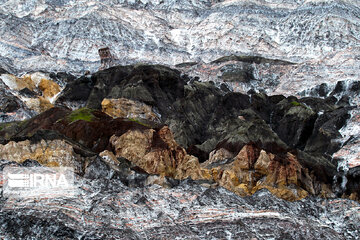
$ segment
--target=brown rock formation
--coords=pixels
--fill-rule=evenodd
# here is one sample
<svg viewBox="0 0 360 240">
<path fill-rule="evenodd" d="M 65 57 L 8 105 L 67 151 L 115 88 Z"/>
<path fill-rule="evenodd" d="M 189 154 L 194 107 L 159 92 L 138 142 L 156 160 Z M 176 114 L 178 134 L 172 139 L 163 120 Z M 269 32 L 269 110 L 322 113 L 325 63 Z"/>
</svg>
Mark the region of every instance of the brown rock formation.
<svg viewBox="0 0 360 240">
<path fill-rule="evenodd" d="M 259 190 L 266 188 L 275 195 L 283 199 L 293 201 L 301 199 L 305 197 L 309 194 L 315 194 L 315 183 L 319 189 L 320 195 L 326 198 L 335 197 L 328 185 L 317 182 L 314 177 L 309 175 L 308 170 L 300 165 L 295 155 L 289 152 L 283 155 L 274 155 L 258 148 L 251 144 L 244 146 L 243 148 L 235 158 L 228 158 L 232 154 L 223 149 L 214 152 L 212 158 L 200 165 L 197 158 L 187 154 L 183 148 L 179 147 L 173 139 L 171 133 L 167 127 L 164 127 L 157 131 L 150 129 L 142 132 L 138 130 L 134 131 L 130 131 L 119 137 L 113 136 L 110 140 L 115 147 L 118 157 L 123 157 L 127 158 L 150 174 L 157 174 L 160 176 L 148 181 L 164 186 L 168 186 L 164 180 L 164 176 L 179 179 L 183 179 L 189 177 L 195 180 L 213 180 L 218 184 L 239 195 L 244 196 L 252 195 Z M 215 158 L 216 154 L 225 158 Z M 164 142 L 160 142 L 158 138 Z"/>
<path fill-rule="evenodd" d="M 53 81 L 48 79 L 43 79 L 45 78 L 41 79 L 39 84 L 38 87 L 41 90 L 43 97 L 48 99 L 52 98 L 57 94 L 59 93 L 61 89 L 59 85 Z"/>
<path fill-rule="evenodd" d="M 198 158 L 191 155 L 174 140 L 174 136 L 168 126 L 158 128 L 145 125 L 135 121 L 121 118 L 114 119 L 102 112 L 85 108 L 74 111 L 64 108 L 55 107 L 24 123 L 18 124 L 18 134 L 8 136 L 8 127 L 2 131 L 5 136 L 6 144 L 0 146 L 0 158 L 21 162 L 28 158 L 36 160 L 45 165 L 67 166 L 67 164 L 74 164 L 78 159 L 72 145 L 62 141 L 53 139 L 37 141 L 30 143 L 29 138 L 36 133 L 44 129 L 55 130 L 73 141 L 96 153 L 112 168 L 120 172 L 119 167 L 122 157 L 130 161 L 134 165 L 150 174 L 157 174 L 159 178 L 152 178 L 148 181 L 166 186 L 163 177 L 179 179 L 191 178 L 195 180 L 210 180 L 242 196 L 250 195 L 263 188 L 270 190 L 274 195 L 287 200 L 295 200 L 303 198 L 309 194 L 320 194 L 326 197 L 333 195 L 330 189 L 326 184 L 321 184 L 314 175 L 298 161 L 297 156 L 290 152 L 280 152 L 272 153 L 261 148 L 257 145 L 251 143 L 244 146 L 236 153 L 222 147 L 211 152 L 209 159 L 200 165 Z"/>
<path fill-rule="evenodd" d="M 202 164 L 203 167 L 210 170 L 214 180 L 224 187 L 241 195 L 250 195 L 263 188 L 267 188 L 276 196 L 289 200 L 296 200 L 307 196 L 308 192 L 313 191 L 312 181 L 306 170 L 300 164 L 295 156 L 289 152 L 283 155 L 275 155 L 260 149 L 253 144 L 249 144 L 244 146 L 234 159 L 226 163 L 216 165 L 213 159 Z M 219 162 L 225 159 L 218 159 Z"/>
<path fill-rule="evenodd" d="M 119 165 L 119 162 L 116 157 L 111 151 L 106 150 L 102 152 L 99 155 L 104 161 L 105 162 L 109 164 L 110 165 Z"/>
<path fill-rule="evenodd" d="M 236 168 L 244 170 L 248 170 L 253 169 L 255 161 L 258 159 L 260 153 L 260 149 L 252 145 L 245 145 L 238 154 L 235 158 L 235 162 L 234 163 Z"/>
<path fill-rule="evenodd" d="M 197 158 L 187 154 L 184 148 L 181 147 L 176 143 L 170 130 L 167 126 L 165 126 L 158 130 L 151 129 L 141 130 L 131 130 L 120 136 L 113 136 L 110 138 L 110 142 L 115 149 L 116 155 L 118 157 L 123 157 L 128 159 L 146 171 L 151 174 L 157 174 L 164 176 L 172 177 L 178 179 L 184 179 L 190 177 L 193 179 L 199 179 L 206 178 L 205 174 L 201 171 L 199 162 Z"/>
<path fill-rule="evenodd" d="M 12 141 L 4 145 L 0 145 L 0 159 L 6 159 L 10 161 L 14 161 L 20 163 L 28 159 L 36 160 L 41 164 L 46 166 L 55 167 L 77 167 L 80 156 L 74 152 L 73 146 L 62 140 L 58 139 L 49 141 L 43 140 L 37 143 L 32 143 L 28 140 L 17 142 Z"/>
<path fill-rule="evenodd" d="M 121 135 L 131 129 L 133 130 L 140 129 L 148 129 L 149 127 L 127 119 L 113 119 L 104 113 L 102 112 L 84 108 L 85 109 L 80 109 L 69 114 L 60 119 L 49 126 L 43 126 L 48 129 L 56 130 L 68 137 L 82 144 L 95 152 L 99 153 L 105 150 L 111 150 L 109 144 L 109 138 L 113 135 Z M 59 110 L 63 112 L 67 110 Z"/>
<path fill-rule="evenodd" d="M 33 110 L 37 112 L 43 112 L 53 107 L 53 103 L 57 94 L 61 92 L 61 87 L 57 83 L 50 79 L 47 79 L 46 76 L 40 73 L 36 73 L 32 74 L 28 74 L 20 78 L 10 74 L 6 74 L 6 84 L 10 89 L 18 91 L 25 89 L 27 89 L 33 92 L 35 96 L 27 98 L 24 102 L 26 106 Z"/>
<path fill-rule="evenodd" d="M 161 186 L 165 188 L 169 188 L 171 187 L 167 180 L 165 176 L 154 175 L 150 175 L 146 180 L 145 183 L 146 187 L 148 185 L 153 185 L 155 184 Z"/>
<path fill-rule="evenodd" d="M 140 102 L 124 98 L 120 98 L 118 99 L 104 99 L 101 104 L 102 106 L 102 111 L 114 118 L 118 118 L 118 117 L 122 118 L 145 119 L 156 122 L 160 122 L 159 116 L 153 112 L 152 107 Z"/>
<path fill-rule="evenodd" d="M 55 106 L 47 99 L 42 96 L 41 96 L 37 99 L 39 99 L 39 107 L 38 112 L 43 112 Z"/>
<path fill-rule="evenodd" d="M 209 165 L 207 164 L 215 163 L 220 160 L 220 161 L 226 159 L 232 158 L 235 156 L 232 153 L 224 148 L 220 148 L 213 151 L 209 154 L 209 159 L 206 164 Z"/>
</svg>

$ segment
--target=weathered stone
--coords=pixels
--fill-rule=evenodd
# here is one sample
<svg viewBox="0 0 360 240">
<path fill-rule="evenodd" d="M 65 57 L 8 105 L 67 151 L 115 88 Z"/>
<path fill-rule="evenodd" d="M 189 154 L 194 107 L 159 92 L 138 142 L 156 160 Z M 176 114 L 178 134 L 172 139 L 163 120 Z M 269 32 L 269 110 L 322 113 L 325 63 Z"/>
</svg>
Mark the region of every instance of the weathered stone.
<svg viewBox="0 0 360 240">
<path fill-rule="evenodd" d="M 79 78 L 78 78 L 68 83 L 65 88 L 61 93 L 55 103 L 57 105 L 63 105 L 69 107 L 74 106 L 78 107 L 79 106 L 84 106 L 89 97 L 91 91 L 94 86 L 94 81 L 93 79 L 89 77 L 84 76 Z"/>
<path fill-rule="evenodd" d="M 206 168 L 211 165 L 211 166 L 215 165 L 219 162 L 221 162 L 225 161 L 234 157 L 234 154 L 227 150 L 223 148 L 219 148 L 221 149 L 216 149 L 211 152 L 207 161 L 201 164 L 202 167 Z"/>
<path fill-rule="evenodd" d="M 121 163 L 117 160 L 116 156 L 110 151 L 106 150 L 102 152 L 98 155 L 101 157 L 102 157 L 103 161 L 111 165 L 118 165 Z"/>
<path fill-rule="evenodd" d="M 152 185 L 156 184 L 165 188 L 170 188 L 171 186 L 168 182 L 165 176 L 154 175 L 150 175 L 146 180 L 145 182 L 145 186 Z"/>
<path fill-rule="evenodd" d="M 51 80 L 42 78 L 44 79 L 41 79 L 39 85 L 38 83 L 38 87 L 41 91 L 44 98 L 48 99 L 48 100 L 53 98 L 53 97 L 59 93 L 60 93 L 60 86 L 55 82 Z"/>
<path fill-rule="evenodd" d="M 104 99 L 101 104 L 102 106 L 102 111 L 114 118 L 120 117 L 121 118 L 144 119 L 156 122 L 161 122 L 160 117 L 154 113 L 152 107 L 138 101 L 131 100 L 124 98 L 120 98 L 118 99 Z"/>
<path fill-rule="evenodd" d="M 0 89 L 0 95 L 1 93 L 0 100 L 0 111 L 3 112 L 7 113 L 8 112 L 14 112 L 20 108 L 22 104 L 21 104 L 20 100 L 13 95 L 4 91 L 3 89 Z"/>
<path fill-rule="evenodd" d="M 84 76 L 70 83 L 64 91 L 63 99 L 60 103 L 67 98 L 76 103 L 82 102 L 99 109 L 103 103 L 104 111 L 118 118 L 114 119 L 95 109 L 84 108 L 74 111 L 56 108 L 23 124 L 18 124 L 18 133 L 12 136 L 6 128 L 5 142 L 17 137 L 25 138 L 40 129 L 51 129 L 57 131 L 97 153 L 101 153 L 105 150 L 114 151 L 117 157 L 124 157 L 148 173 L 178 178 L 209 179 L 225 182 L 224 176 L 228 175 L 227 179 L 237 179 L 230 189 L 234 189 L 240 184 L 246 184 L 247 191 L 240 187 L 242 193 L 251 193 L 265 185 L 270 189 L 281 189 L 281 195 L 286 196 L 285 190 L 299 189 L 294 197 L 303 195 L 298 187 L 315 194 L 320 194 L 321 188 L 319 183 L 330 184 L 337 168 L 320 155 L 329 150 L 321 147 L 328 145 L 335 136 L 338 128 L 344 124 L 343 118 L 338 117 L 348 109 L 341 110 L 330 101 L 279 96 L 269 97 L 264 94 L 253 93 L 250 97 L 241 93 L 224 92 L 211 83 L 203 83 L 189 80 L 188 76 L 181 76 L 179 72 L 163 66 L 135 65 L 137 66 L 119 66 L 104 70 L 90 76 Z M 141 119 L 154 119 L 155 112 L 159 112 L 160 119 L 170 127 L 164 128 L 142 122 Z M 324 121 L 315 113 L 321 110 L 326 110 Z M 329 116 L 335 116 L 335 130 L 330 125 Z M 322 142 L 321 138 L 329 129 L 332 134 Z M 300 149 L 304 149 L 312 154 L 293 151 L 294 147 Z M 208 160 L 200 168 L 197 156 L 201 157 L 201 161 Z M 306 148 L 314 140 L 313 149 Z M 82 96 L 78 95 L 78 89 L 83 89 Z M 122 117 L 132 117 L 137 118 L 127 120 Z M 46 107 L 48 103 L 44 101 L 42 106 Z M 291 163 L 288 167 L 282 161 Z M 116 168 L 116 164 L 111 164 L 112 168 Z M 225 170 L 230 171 L 223 176 Z M 291 189 L 290 185 L 298 186 Z M 315 188 L 313 182 L 318 184 Z"/>
<path fill-rule="evenodd" d="M 259 156 L 259 157 L 256 161 L 255 166 L 254 164 L 254 169 L 261 174 L 266 175 L 269 173 L 269 169 L 270 163 L 274 158 L 275 157 L 274 155 L 270 153 L 268 154 L 263 150 L 261 150 Z"/>
<path fill-rule="evenodd" d="M 109 139 L 110 143 L 114 146 L 117 157 L 123 157 L 128 159 L 132 161 L 136 164 L 140 163 L 141 160 L 145 155 L 152 142 L 154 129 L 144 130 L 145 131 L 137 130 L 129 130 L 124 134 L 118 137 L 114 135 Z"/>
<path fill-rule="evenodd" d="M 24 141 L 16 142 L 12 141 L 4 145 L 0 145 L 0 159 L 6 159 L 10 161 L 14 161 L 20 163 L 28 159 L 32 159 L 37 161 L 41 164 L 45 166 L 60 167 L 73 167 L 78 169 L 81 164 L 81 156 L 75 153 L 73 146 L 69 144 L 62 140 L 49 140 L 51 141 L 42 140 L 37 143 L 32 143 L 29 139 Z"/>
<path fill-rule="evenodd" d="M 255 161 L 256 161 L 260 153 L 260 150 L 256 147 L 249 145 L 245 145 L 238 154 L 235 158 L 234 164 L 236 165 L 234 167 L 244 170 L 248 170 L 253 169 Z"/>
<path fill-rule="evenodd" d="M 24 95 L 29 99 L 23 100 L 26 106 L 35 111 L 39 113 L 47 110 L 52 107 L 53 107 L 52 103 L 57 95 L 61 90 L 60 86 L 54 81 L 46 78 L 47 76 L 41 73 L 35 73 L 31 74 L 28 74 L 20 78 L 13 75 L 7 74 L 2 76 L 3 80 L 8 87 L 13 90 L 19 91 L 20 94 Z"/>
<path fill-rule="evenodd" d="M 266 184 L 278 186 L 285 186 L 293 184 L 294 185 L 299 185 L 298 180 L 301 175 L 301 166 L 297 160 L 295 156 L 290 153 L 288 153 L 284 156 L 275 156 L 271 162 L 270 162 L 268 174 L 265 180 Z"/>
<path fill-rule="evenodd" d="M 345 193 L 353 199 L 359 201 L 360 201 L 360 166 L 356 166 L 356 167 L 350 169 L 347 174 L 347 178 L 346 191 Z"/>
<path fill-rule="evenodd" d="M 274 155 L 258 148 L 252 144 L 245 145 L 232 161 L 216 165 L 214 160 L 211 162 L 205 162 L 201 165 L 208 169 L 214 180 L 224 187 L 238 194 L 243 196 L 252 194 L 261 189 L 265 188 L 272 192 L 276 196 L 292 201 L 307 197 L 308 191 L 312 193 L 314 192 L 312 184 L 312 180 L 308 174 L 306 169 L 302 168 L 294 155 L 290 153 Z M 223 162 L 223 159 L 218 160 Z"/>
<path fill-rule="evenodd" d="M 118 157 L 124 157 L 130 160 L 150 174 L 158 174 L 162 176 L 172 177 L 178 179 L 184 179 L 190 177 L 193 179 L 201 179 L 203 174 L 200 168 L 200 165 L 197 158 L 189 155 L 186 153 L 185 149 L 181 148 L 175 141 L 169 128 L 165 126 L 157 131 L 152 129 L 144 130 L 136 130 L 134 131 L 130 130 L 124 134 L 118 137 L 113 135 L 110 139 L 110 142 L 115 149 L 116 155 Z"/>
<path fill-rule="evenodd" d="M 94 179 L 110 179 L 113 177 L 114 173 L 115 172 L 110 170 L 112 169 L 103 161 L 101 157 L 97 157 L 87 165 L 85 170 L 84 175 L 85 178 Z"/>
</svg>

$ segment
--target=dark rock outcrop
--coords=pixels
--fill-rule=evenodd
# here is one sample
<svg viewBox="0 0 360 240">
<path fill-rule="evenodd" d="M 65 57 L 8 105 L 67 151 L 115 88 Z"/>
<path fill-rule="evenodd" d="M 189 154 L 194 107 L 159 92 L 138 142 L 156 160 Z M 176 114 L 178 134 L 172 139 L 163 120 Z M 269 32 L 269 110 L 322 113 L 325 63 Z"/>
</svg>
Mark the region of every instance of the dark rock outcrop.
<svg viewBox="0 0 360 240">
<path fill-rule="evenodd" d="M 6 93 L 4 89 L 0 89 L 0 96 L 1 94 L 0 101 L 0 111 L 3 112 L 7 113 L 10 112 L 14 112 L 20 108 L 23 105 L 19 99 L 12 95 Z"/>
<path fill-rule="evenodd" d="M 347 173 L 347 179 L 346 190 L 345 194 L 346 194 L 351 197 L 354 201 L 355 200 L 360 198 L 360 166 L 356 166 L 358 167 L 351 168 Z"/>
<path fill-rule="evenodd" d="M 113 135 L 120 135 L 131 129 L 146 129 L 148 127 L 127 119 L 113 119 L 107 115 L 100 111 L 83 108 L 72 112 L 72 111 L 67 108 L 61 107 L 56 107 L 40 114 L 33 118 L 23 122 L 5 127 L 0 133 L 0 140 L 4 143 L 10 141 L 16 141 L 28 139 L 40 130 L 54 130 L 92 150 L 90 151 L 99 152 L 109 149 L 109 138 Z"/>
<path fill-rule="evenodd" d="M 159 65 L 138 65 L 134 66 L 119 66 L 100 71 L 90 76 L 84 76 L 69 82 L 56 104 L 70 107 L 87 106 L 73 111 L 65 107 L 55 107 L 25 122 L 10 124 L 0 131 L 0 139 L 6 149 L 16 148 L 27 149 L 29 143 L 25 140 L 32 139 L 41 131 L 49 130 L 58 132 L 61 140 L 67 138 L 75 143 L 62 143 L 58 149 L 70 148 L 74 152 L 79 151 L 77 144 L 95 155 L 107 151 L 112 152 L 111 158 L 126 158 L 145 172 L 172 178 L 181 179 L 189 177 L 217 182 L 231 190 L 246 195 L 265 187 L 278 196 L 291 200 L 299 199 L 309 194 L 332 196 L 331 187 L 337 168 L 327 157 L 339 149 L 340 144 L 332 140 L 340 135 L 338 131 L 345 123 L 351 106 L 338 106 L 335 101 L 328 99 L 286 97 L 281 95 L 269 96 L 262 93 L 252 93 L 248 95 L 223 90 L 211 82 L 205 83 L 192 80 L 178 71 Z M 272 164 L 269 173 L 260 172 L 248 179 L 242 176 L 247 172 L 258 171 L 253 166 L 241 171 L 236 170 L 225 173 L 236 160 L 243 148 L 250 145 L 266 153 Z M 98 160 L 81 150 L 81 158 L 75 158 L 82 168 L 89 162 Z M 45 164 L 52 164 L 35 153 L 24 156 L 38 160 Z M 213 159 L 211 164 L 223 167 L 200 167 L 198 159 L 202 162 Z M 22 159 L 20 151 L 14 160 L 18 161 Z M 57 154 L 49 154 L 52 160 Z M 254 156 L 251 161 L 257 161 L 258 157 Z M 298 194 L 291 194 L 295 188 Z M 117 160 L 113 160 L 115 165 L 119 164 Z M 291 162 L 293 167 L 286 167 Z M 262 180 L 265 175 L 268 181 Z"/>
<path fill-rule="evenodd" d="M 0 67 L 0 74 L 7 74 L 8 72 L 4 69 Z"/>
<path fill-rule="evenodd" d="M 88 76 L 84 76 L 82 77 L 77 79 L 73 81 L 68 83 L 66 88 L 63 91 L 59 97 L 56 102 L 59 106 L 61 102 L 69 101 L 75 103 L 82 104 L 87 101 L 87 100 L 92 89 L 94 85 L 92 79 L 87 77 Z"/>
<path fill-rule="evenodd" d="M 182 145 L 186 147 L 201 145 L 211 137 L 216 136 L 219 141 L 224 140 L 225 136 L 219 136 L 219 132 L 227 132 L 231 126 L 230 121 L 237 121 L 232 125 L 238 125 L 242 122 L 234 120 L 243 114 L 249 113 L 250 109 L 256 113 L 250 114 L 253 122 L 257 115 L 271 126 L 270 132 L 272 131 L 291 148 L 297 148 L 304 151 L 309 139 L 313 139 L 319 134 L 319 130 L 324 124 L 331 125 L 330 120 L 337 122 L 333 131 L 337 131 L 347 118 L 346 112 L 348 108 L 342 110 L 333 103 L 320 99 L 298 99 L 294 97 L 273 96 L 269 97 L 263 94 L 252 94 L 250 97 L 240 93 L 224 92 L 210 83 L 190 82 L 186 76 L 181 76 L 179 72 L 165 67 L 140 65 L 138 66 L 114 67 L 97 73 L 87 80 L 86 88 L 82 91 L 81 85 L 85 78 L 80 78 L 67 86 L 57 103 L 61 103 L 65 99 L 69 100 L 73 99 L 85 101 L 88 108 L 100 109 L 101 101 L 105 98 L 126 98 L 142 102 L 151 106 L 159 112 L 164 123 L 170 126 L 175 135 L 176 140 Z M 321 118 L 327 116 L 325 120 L 317 120 L 322 110 L 327 112 Z M 327 150 L 321 148 L 313 151 L 321 154 Z M 324 145 L 329 143 L 329 139 L 325 139 Z M 224 125 L 229 126 L 225 130 Z"/>
<path fill-rule="evenodd" d="M 281 95 L 269 96 L 262 93 L 253 93 L 249 95 L 221 90 L 211 82 L 205 83 L 195 81 L 175 70 L 160 65 L 137 65 L 135 66 L 120 66 L 107 69 L 94 74 L 90 77 L 75 80 L 67 86 L 57 103 L 66 105 L 79 100 L 89 108 L 100 109 L 103 99 L 129 99 L 147 105 L 161 116 L 162 123 L 169 126 L 177 142 L 202 161 L 206 160 L 211 152 L 220 149 L 224 149 L 235 156 L 246 145 L 251 143 L 268 152 L 277 155 L 293 152 L 301 165 L 309 170 L 309 174 L 321 182 L 331 185 L 337 168 L 330 161 L 329 156 L 339 149 L 340 145 L 332 140 L 339 136 L 338 130 L 344 125 L 349 116 L 348 111 L 352 108 L 346 104 L 338 105 L 331 99 L 285 97 Z M 73 133 L 76 125 L 90 125 L 94 123 L 76 122 L 67 130 Z M 101 146 L 98 151 L 110 148 L 105 147 L 106 139 Z M 322 188 L 314 184 L 315 192 L 319 193 Z M 77 93 L 78 83 L 84 90 Z M 60 129 L 61 121 L 55 125 Z M 118 120 L 108 120 L 113 124 Z M 95 126 L 102 129 L 104 126 Z M 89 140 L 87 146 L 91 145 Z M 106 119 L 105 115 L 102 120 Z"/>
</svg>

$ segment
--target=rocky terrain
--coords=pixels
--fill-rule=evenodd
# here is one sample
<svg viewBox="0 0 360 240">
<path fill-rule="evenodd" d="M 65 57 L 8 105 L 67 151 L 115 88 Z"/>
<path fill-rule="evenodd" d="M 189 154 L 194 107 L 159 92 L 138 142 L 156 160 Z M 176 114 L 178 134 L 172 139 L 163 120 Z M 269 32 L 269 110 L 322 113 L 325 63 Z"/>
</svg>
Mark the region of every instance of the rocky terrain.
<svg viewBox="0 0 360 240">
<path fill-rule="evenodd" d="M 127 174 L 128 180 L 120 179 L 126 175 L 117 171 L 112 172 L 110 166 L 98 159 L 89 166 L 84 178 L 78 178 L 79 190 L 78 197 L 74 199 L 63 198 L 34 200 L 0 199 L 0 237 L 7 239 L 28 239 L 32 238 L 41 239 L 45 238 L 60 239 L 242 239 L 357 239 L 359 235 L 359 204 L 353 201 L 342 199 L 336 199 L 332 200 L 309 198 L 294 202 L 289 202 L 276 198 L 266 190 L 262 190 L 250 197 L 240 197 L 222 188 L 207 188 L 192 180 L 178 181 L 169 181 L 168 188 L 150 184 L 152 177 L 142 174 Z M 13 163 L 1 161 L 0 168 Z M 26 162 L 26 166 L 31 166 L 32 162 Z M 125 164 L 120 171 L 127 170 Z"/>
<path fill-rule="evenodd" d="M 128 0 L 84 1 L 52 0 L 30 1 L 0 0 L 0 172 L 7 166 L 71 167 L 75 169 L 77 197 L 22 199 L 2 195 L 4 182 L 0 173 L 0 238 L 9 239 L 303 239 L 359 239 L 360 202 L 360 131 L 359 22 L 360 4 L 351 0 L 314 1 L 290 0 L 285 1 L 191 0 Z M 97 49 L 109 46 L 107 65 L 101 64 Z"/>
<path fill-rule="evenodd" d="M 246 93 L 250 88 L 270 94 L 298 95 L 326 82 L 330 89 L 335 87 L 338 82 L 342 81 L 349 86 L 360 79 L 357 73 L 359 53 L 359 2 L 354 0 L 308 1 L 293 0 L 281 1 L 263 1 L 249 0 L 245 1 L 227 0 L 176 1 L 170 0 L 64 1 L 23 1 L 5 0 L 1 2 L 0 17 L 3 21 L 0 27 L 0 65 L 2 69 L 0 73 L 9 72 L 20 78 L 30 72 L 40 71 L 51 72 L 65 72 L 80 76 L 87 71 L 96 72 L 100 65 L 98 49 L 107 46 L 115 57 L 115 64 L 131 64 L 140 62 L 157 63 L 177 68 L 182 72 L 203 81 L 225 82 L 230 89 Z M 359 159 L 356 150 L 359 146 L 360 128 L 353 127 L 343 130 L 343 135 L 349 135 L 341 142 L 346 142 L 351 138 L 356 138 L 351 148 L 350 159 Z M 40 98 L 27 105 L 43 109 L 50 106 L 53 99 Z M 7 119 L 19 120 L 34 116 L 25 109 Z M 357 125 L 358 111 L 353 111 L 350 125 Z M 358 105 L 359 101 L 355 99 L 352 105 Z M 5 83 L 7 77 L 0 77 Z M 347 95 L 352 95 L 351 90 Z"/>
<path fill-rule="evenodd" d="M 351 111 L 356 109 L 345 96 L 338 100 L 332 96 L 324 98 L 287 96 L 252 92 L 246 94 L 230 91 L 225 83 L 220 85 L 210 82 L 201 82 L 165 65 L 138 65 L 117 66 L 77 78 L 70 78 L 66 75 L 56 75 L 48 86 L 60 86 L 62 82 L 66 82 L 63 89 L 49 108 L 44 108 L 41 113 L 26 120 L 9 122 L 0 124 L 0 156 L 3 165 L 41 165 L 45 167 L 73 167 L 76 171 L 78 192 L 81 196 L 74 199 L 60 198 L 46 198 L 39 201 L 2 198 L 1 217 L 4 238 L 32 237 L 73 238 L 83 237 L 87 239 L 111 238 L 136 239 L 169 237 L 166 228 L 174 228 L 172 235 L 182 239 L 205 238 L 209 235 L 219 238 L 235 239 L 244 234 L 250 238 L 278 238 L 289 237 L 296 239 L 303 237 L 333 239 L 354 239 L 358 236 L 359 202 L 360 191 L 359 180 L 359 167 L 339 169 L 343 160 L 331 157 L 343 148 L 343 142 L 334 140 L 341 138 L 340 131 L 351 117 Z M 48 89 L 38 90 L 39 84 L 35 89 L 34 100 L 44 96 Z M 261 227 L 261 231 L 250 230 L 253 225 Z M 280 225 L 272 231 L 274 222 Z M 14 231 L 21 224 L 21 232 Z M 52 226 L 47 223 L 57 219 Z"/>
<path fill-rule="evenodd" d="M 252 89 L 272 95 L 277 94 L 302 96 L 299 94 L 325 83 L 331 90 L 340 80 L 349 86 L 360 79 L 358 72 L 360 51 L 359 50 L 359 3 L 355 0 L 289 0 L 285 1 L 229 0 L 204 0 L 198 1 L 152 0 L 62 1 L 57 0 L 27 1 L 3 0 L 0 5 L 0 17 L 2 21 L 0 28 L 0 73 L 8 72 L 18 77 L 22 77 L 30 72 L 64 72 L 79 76 L 88 71 L 94 73 L 100 68 L 100 61 L 97 49 L 108 46 L 115 58 L 114 63 L 124 65 L 142 62 L 153 64 L 157 63 L 175 68 L 202 81 L 225 82 L 230 89 L 244 93 Z M 356 138 L 350 147 L 350 161 L 358 161 L 359 157 L 356 153 L 359 146 L 360 129 L 356 127 L 343 129 L 344 143 L 351 138 Z M 25 110 L 6 118 L 16 120 L 24 119 L 34 115 Z M 51 105 L 41 97 L 30 104 L 43 109 Z M 349 125 L 358 125 L 358 111 L 354 110 Z M 355 99 L 352 105 L 359 105 L 359 100 Z M 353 95 L 351 91 L 343 94 Z M 345 152 L 338 152 L 343 157 Z"/>
<path fill-rule="evenodd" d="M 127 0 L 85 1 L 53 0 L 30 1 L 2 0 L 0 10 L 1 23 L 0 28 L 0 65 L 8 71 L 20 73 L 40 70 L 57 72 L 62 71 L 80 74 L 87 70 L 94 72 L 99 68 L 98 49 L 104 46 L 109 47 L 120 64 L 143 62 L 166 64 L 172 66 L 183 63 L 181 69 L 194 75 L 198 74 L 202 80 L 230 80 L 224 74 L 250 67 L 255 71 L 254 77 L 263 88 L 283 94 L 293 94 L 321 83 L 360 79 L 356 70 L 359 66 L 360 45 L 359 26 L 360 6 L 357 0 L 288 0 L 284 1 L 232 0 L 180 0 Z M 247 64 L 224 64 L 227 66 L 213 66 L 213 62 L 222 57 L 231 55 L 264 57 L 271 61 L 247 61 Z M 278 60 L 293 63 L 289 65 L 272 64 Z"/>
</svg>

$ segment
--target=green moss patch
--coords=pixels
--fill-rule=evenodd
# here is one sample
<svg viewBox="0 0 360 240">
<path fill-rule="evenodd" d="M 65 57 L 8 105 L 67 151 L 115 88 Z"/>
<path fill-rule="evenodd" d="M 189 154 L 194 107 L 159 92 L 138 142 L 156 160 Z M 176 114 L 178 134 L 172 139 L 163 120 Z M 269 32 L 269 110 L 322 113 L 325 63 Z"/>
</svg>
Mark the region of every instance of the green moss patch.
<svg viewBox="0 0 360 240">
<path fill-rule="evenodd" d="M 303 104 L 296 101 L 292 101 L 291 104 L 294 106 L 299 106 L 309 110 L 313 110 L 312 109 Z"/>
<path fill-rule="evenodd" d="M 94 117 L 93 113 L 95 110 L 87 108 L 81 108 L 79 109 L 74 111 L 70 114 L 67 116 L 67 120 L 71 123 L 76 122 L 74 121 L 82 120 L 90 122 L 94 120 L 95 119 L 95 115 Z"/>
<path fill-rule="evenodd" d="M 301 104 L 300 103 L 296 101 L 292 101 L 291 104 L 294 106 L 301 106 Z"/>
</svg>

